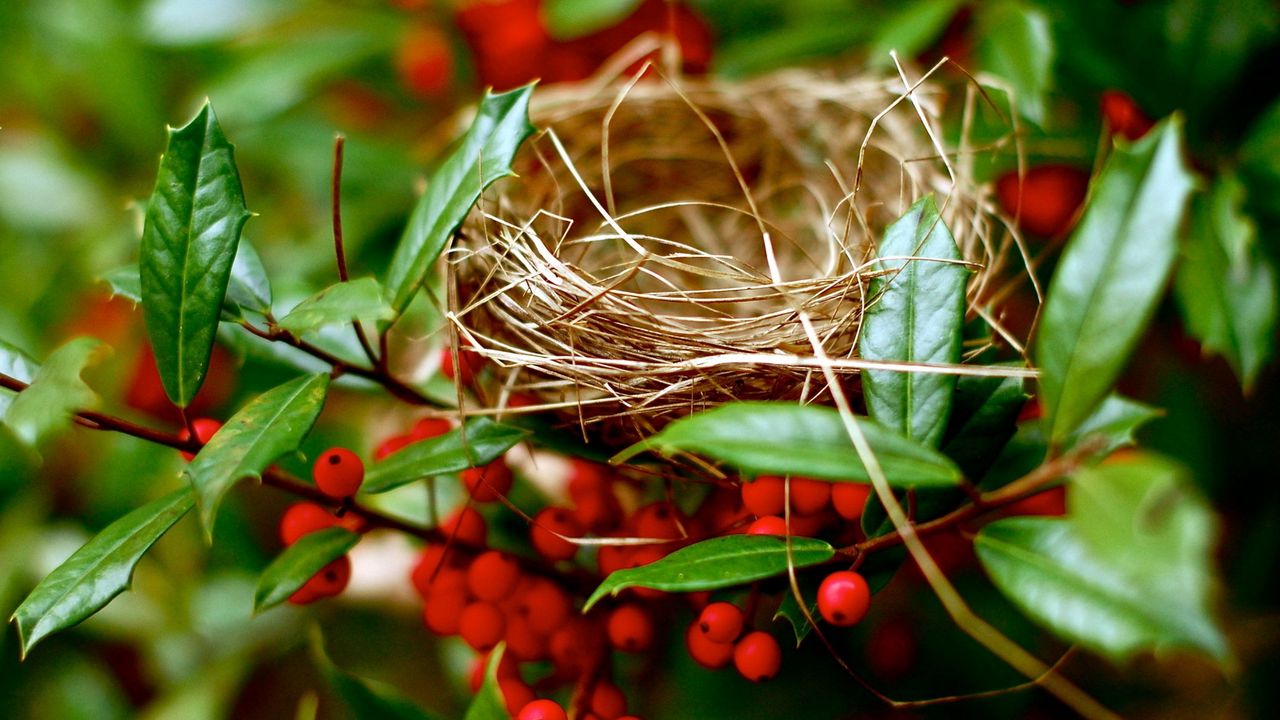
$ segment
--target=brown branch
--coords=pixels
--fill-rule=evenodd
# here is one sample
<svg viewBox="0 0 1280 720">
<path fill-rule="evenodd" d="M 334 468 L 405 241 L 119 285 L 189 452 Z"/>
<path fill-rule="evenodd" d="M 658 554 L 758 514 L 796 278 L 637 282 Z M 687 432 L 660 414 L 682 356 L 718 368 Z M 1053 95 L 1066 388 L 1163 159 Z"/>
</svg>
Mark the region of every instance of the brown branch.
<svg viewBox="0 0 1280 720">
<path fill-rule="evenodd" d="M 410 523 L 347 499 L 336 499 L 325 494 L 316 487 L 272 466 L 262 474 L 262 484 L 294 495 L 333 509 L 360 516 L 372 527 L 402 532 L 430 543 L 449 544 L 452 548 L 469 555 L 476 555 L 491 548 L 471 545 L 449 535 L 438 527 L 425 527 Z M 176 434 L 147 427 L 122 418 L 98 412 L 81 410 L 74 413 L 73 418 L 76 423 L 89 429 L 119 433 L 189 453 L 196 453 L 204 446 L 192 433 L 187 440 Z M 588 592 L 594 588 L 594 580 L 583 573 L 566 573 L 549 564 L 528 557 L 516 556 L 516 560 L 528 571 L 555 580 L 580 592 Z M 0 372 L 0 387 L 20 393 L 28 388 L 29 384 Z"/>
<path fill-rule="evenodd" d="M 916 536 L 924 536 L 952 529 L 960 524 L 1018 501 L 1041 490 L 1047 485 L 1073 472 L 1081 466 L 1085 459 L 1100 450 L 1101 440 L 1084 442 L 1067 454 L 1041 465 L 1024 476 L 996 490 L 976 496 L 972 502 L 936 519 L 912 525 Z M 838 550 L 837 558 L 858 560 L 868 554 L 902 544 L 903 538 L 900 529 Z"/>
<path fill-rule="evenodd" d="M 395 377 L 382 362 L 371 368 L 353 364 L 323 349 L 311 344 L 272 324 L 268 329 L 260 328 L 244 320 L 239 325 L 255 336 L 273 342 L 281 342 L 300 350 L 331 366 L 335 376 L 349 374 L 370 380 L 380 385 L 395 397 L 410 404 L 435 406 L 438 404 L 416 389 Z"/>
<path fill-rule="evenodd" d="M 343 237 L 343 228 L 341 212 L 341 180 L 344 156 L 345 137 L 339 133 L 335 138 L 331 191 L 332 230 L 334 240 L 337 269 L 340 282 L 346 282 L 350 279 L 346 260 Z M 374 368 L 383 368 L 384 361 L 375 353 L 359 320 L 353 320 L 352 324 L 358 340 L 366 356 Z"/>
</svg>

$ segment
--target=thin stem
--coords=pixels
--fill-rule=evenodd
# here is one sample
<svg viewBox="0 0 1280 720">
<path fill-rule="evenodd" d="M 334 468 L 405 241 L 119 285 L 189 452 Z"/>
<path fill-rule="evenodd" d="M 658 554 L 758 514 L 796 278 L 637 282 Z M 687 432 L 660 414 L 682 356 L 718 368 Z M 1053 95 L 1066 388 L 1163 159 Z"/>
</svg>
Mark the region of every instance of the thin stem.
<svg viewBox="0 0 1280 720">
<path fill-rule="evenodd" d="M 346 512 L 360 516 L 373 528 L 382 528 L 401 532 L 434 544 L 451 543 L 452 550 L 474 555 L 489 550 L 484 546 L 472 545 L 450 535 L 437 527 L 425 527 L 410 523 L 348 499 L 331 498 L 315 486 L 272 466 L 262 474 L 262 484 L 297 496 L 335 510 L 345 508 Z M 189 453 L 197 453 L 204 445 L 193 433 L 187 440 L 178 435 L 146 427 L 125 419 L 95 411 L 76 411 L 73 416 L 75 423 L 90 429 L 119 433 Z M 590 592 L 594 587 L 593 579 L 579 573 L 567 574 L 546 563 L 531 558 L 517 557 L 518 562 L 528 571 L 553 579 L 579 592 Z M 0 372 L 0 387 L 20 393 L 28 388 L 29 384 Z"/>
<path fill-rule="evenodd" d="M 345 137 L 339 133 L 335 137 L 331 192 L 332 231 L 334 241 L 337 269 L 340 281 L 346 283 L 349 279 L 349 275 L 344 246 L 341 207 L 341 179 L 344 159 Z M 379 356 L 375 353 L 359 320 L 353 320 L 352 325 L 363 351 L 373 367 L 378 368 L 382 366 Z"/>
<path fill-rule="evenodd" d="M 273 325 L 267 329 L 262 329 L 246 321 L 241 323 L 241 327 L 257 337 L 273 342 L 280 342 L 296 348 L 328 364 L 333 368 L 335 375 L 349 374 L 368 379 L 380 385 L 398 399 L 414 405 L 428 405 L 433 406 L 438 405 L 420 391 L 394 377 L 382 363 L 370 368 L 350 363 Z"/>
</svg>

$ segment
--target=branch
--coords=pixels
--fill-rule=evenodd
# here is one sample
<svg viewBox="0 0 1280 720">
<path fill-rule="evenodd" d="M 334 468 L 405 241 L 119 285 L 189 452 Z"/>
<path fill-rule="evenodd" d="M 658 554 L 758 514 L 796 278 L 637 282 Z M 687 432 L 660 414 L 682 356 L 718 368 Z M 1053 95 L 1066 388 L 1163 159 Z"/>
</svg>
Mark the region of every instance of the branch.
<svg viewBox="0 0 1280 720">
<path fill-rule="evenodd" d="M 1041 465 L 1026 475 L 996 490 L 976 496 L 972 502 L 936 519 L 911 525 L 916 535 L 923 536 L 949 530 L 962 523 L 1020 500 L 1041 490 L 1047 485 L 1072 473 L 1080 467 L 1086 459 L 1098 451 L 1103 443 L 1100 439 L 1082 443 L 1067 454 Z M 900 529 L 838 550 L 838 557 L 857 559 L 868 554 L 902 544 L 904 541 Z"/>
<path fill-rule="evenodd" d="M 341 282 L 347 282 L 349 278 L 343 239 L 343 229 L 341 211 L 341 179 L 344 155 L 345 137 L 339 133 L 335 138 L 333 167 L 331 185 L 332 229 L 338 275 Z M 372 367 L 382 369 L 385 364 L 385 356 L 380 357 L 375 353 L 359 320 L 353 320 L 352 324 L 358 340 Z"/>
<path fill-rule="evenodd" d="M 360 516 L 372 527 L 399 531 L 431 543 L 444 545 L 468 555 L 475 555 L 491 549 L 485 546 L 475 546 L 462 541 L 437 527 L 425 527 L 410 523 L 353 501 L 333 498 L 323 493 L 316 487 L 284 471 L 271 467 L 262 474 L 262 484 L 294 495 L 333 509 Z M 192 433 L 190 439 L 184 439 L 178 435 L 140 425 L 125 419 L 99 412 L 82 410 L 74 412 L 73 419 L 77 424 L 90 429 L 119 433 L 189 453 L 197 453 L 204 445 Z M 528 571 L 570 585 L 576 590 L 587 592 L 594 588 L 594 581 L 582 573 L 567 574 L 550 565 L 534 559 L 516 556 L 517 561 Z M 0 372 L 0 387 L 20 393 L 28 388 L 29 384 Z"/>
</svg>

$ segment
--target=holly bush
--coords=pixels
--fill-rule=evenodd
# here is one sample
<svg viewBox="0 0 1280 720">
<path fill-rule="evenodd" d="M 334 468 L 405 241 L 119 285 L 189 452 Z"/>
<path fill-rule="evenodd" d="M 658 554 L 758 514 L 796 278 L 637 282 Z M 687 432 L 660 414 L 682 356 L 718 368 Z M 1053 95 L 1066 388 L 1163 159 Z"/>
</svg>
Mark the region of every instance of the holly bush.
<svg viewBox="0 0 1280 720">
<path fill-rule="evenodd" d="M 0 6 L 0 273 L 0 607 L 12 620 L 0 643 L 6 717 L 716 717 L 989 716 L 1275 714 L 1280 496 L 1274 486 L 1276 259 L 1280 246 L 1280 103 L 1268 68 L 1280 50 L 1280 11 L 1262 0 L 1132 2 L 759 0 L 525 0 L 371 3 L 158 0 L 16 1 Z M 629 41 L 655 31 L 679 47 L 683 72 L 733 80 L 803 63 L 836 72 L 892 72 L 900 60 L 1009 99 L 1019 140 L 982 161 L 1000 214 L 1020 229 L 1044 304 L 1017 292 L 984 313 L 966 313 L 964 265 L 901 259 L 960 257 L 933 198 L 925 196 L 885 231 L 857 344 L 864 371 L 828 405 L 732 401 L 685 416 L 623 447 L 537 413 L 458 412 L 496 368 L 451 331 L 441 258 L 478 199 L 505 176 L 531 132 L 527 103 L 547 86 L 584 81 Z M 984 327 L 989 317 L 1028 315 L 1032 341 L 1022 348 Z M 448 118 L 475 103 L 462 129 Z"/>
</svg>

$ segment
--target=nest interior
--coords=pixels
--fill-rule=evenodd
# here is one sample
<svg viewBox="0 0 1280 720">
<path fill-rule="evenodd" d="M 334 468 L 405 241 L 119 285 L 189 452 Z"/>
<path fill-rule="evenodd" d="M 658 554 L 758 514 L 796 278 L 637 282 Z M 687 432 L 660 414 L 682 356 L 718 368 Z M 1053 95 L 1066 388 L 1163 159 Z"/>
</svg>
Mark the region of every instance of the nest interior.
<svg viewBox="0 0 1280 720">
<path fill-rule="evenodd" d="M 989 271 L 1005 253 L 991 246 L 997 223 L 981 186 L 941 154 L 926 128 L 935 123 L 942 93 L 922 84 L 908 100 L 902 80 L 866 77 L 840 79 L 792 72 L 745 82 L 645 79 L 624 84 L 553 88 L 536 93 L 530 117 L 541 131 L 525 145 L 514 166 L 518 176 L 495 184 L 472 213 L 447 257 L 452 278 L 450 317 L 462 341 L 493 363 L 487 401 L 501 409 L 515 396 L 614 445 L 651 433 L 677 417 L 734 399 L 821 402 L 829 395 L 822 373 L 810 361 L 814 349 L 799 316 L 807 314 L 829 358 L 854 358 L 867 281 L 873 275 L 876 238 L 919 197 L 934 192 L 965 258 Z M 969 288 L 971 302 L 984 291 L 983 271 Z M 855 379 L 857 368 L 842 367 L 841 382 Z"/>
</svg>

